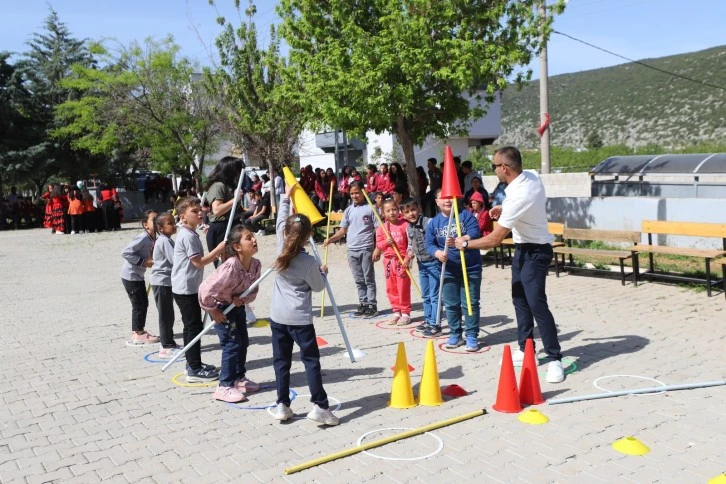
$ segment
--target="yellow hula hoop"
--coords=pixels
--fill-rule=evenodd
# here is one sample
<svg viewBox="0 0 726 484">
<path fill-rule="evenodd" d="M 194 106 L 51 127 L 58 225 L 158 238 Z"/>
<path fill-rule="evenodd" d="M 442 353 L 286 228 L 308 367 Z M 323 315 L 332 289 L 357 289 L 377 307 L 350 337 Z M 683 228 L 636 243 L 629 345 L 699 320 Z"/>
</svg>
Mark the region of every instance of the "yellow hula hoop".
<svg viewBox="0 0 726 484">
<path fill-rule="evenodd" d="M 172 377 L 171 381 L 176 385 L 182 387 L 209 387 L 214 386 L 218 384 L 218 382 L 202 383 L 188 383 L 179 381 L 178 378 L 184 375 L 184 372 L 180 372 Z"/>
</svg>

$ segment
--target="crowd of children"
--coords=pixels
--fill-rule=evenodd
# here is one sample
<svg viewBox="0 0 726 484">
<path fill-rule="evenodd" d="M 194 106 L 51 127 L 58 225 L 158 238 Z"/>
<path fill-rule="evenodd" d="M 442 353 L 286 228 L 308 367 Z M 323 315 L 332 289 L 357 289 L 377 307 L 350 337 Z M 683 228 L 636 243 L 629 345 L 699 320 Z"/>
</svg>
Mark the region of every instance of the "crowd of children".
<svg viewBox="0 0 726 484">
<path fill-rule="evenodd" d="M 202 311 L 206 311 L 214 321 L 222 352 L 220 368 L 202 362 L 200 341 L 186 349 L 186 380 L 191 383 L 219 382 L 213 398 L 225 402 L 236 403 L 246 399 L 246 394 L 260 390 L 260 385 L 246 378 L 246 361 L 249 342 L 245 307 L 255 299 L 258 289 L 247 291 L 261 275 L 261 263 L 254 257 L 258 250 L 256 237 L 247 224 L 233 226 L 226 238 L 216 236 L 206 256 L 197 230 L 203 219 L 201 203 L 197 196 L 179 199 L 175 208 L 177 220 L 171 212 L 146 212 L 142 225 L 144 230 L 123 250 L 122 281 L 132 305 L 132 331 L 130 344 L 160 344 L 159 358 L 165 360 L 175 357 L 180 350 L 174 338 L 174 302 L 180 311 L 183 327 L 183 342 L 186 347 L 203 329 Z M 479 293 L 482 271 L 481 257 L 478 251 L 466 250 L 463 262 L 453 242 L 458 233 L 451 200 L 441 198 L 439 188 L 435 199 L 440 212 L 433 218 L 424 217 L 422 207 L 399 187 L 391 186 L 388 196 L 383 192 L 374 194 L 375 206 L 368 203 L 363 181 L 346 179 L 348 204 L 342 217 L 340 230 L 323 242 L 325 246 L 346 236 L 348 260 L 357 289 L 359 305 L 352 317 L 372 318 L 378 315 L 374 264 L 382 259 L 387 295 L 392 311 L 386 322 L 391 325 L 412 325 L 410 267 L 416 261 L 423 302 L 423 320 L 416 328 L 425 337 L 440 337 L 442 315 L 438 312 L 440 290 L 444 314 L 450 329 L 447 348 L 465 346 L 465 351 L 479 351 Z M 311 293 L 323 291 L 327 268 L 304 250 L 313 232 L 309 218 L 302 214 L 290 214 L 290 186 L 280 201 L 276 227 L 278 241 L 270 316 L 273 362 L 277 391 L 274 418 L 283 421 L 292 417 L 289 385 L 293 346 L 297 344 L 306 373 L 313 406 L 307 418 L 328 425 L 338 425 L 338 419 L 330 410 L 321 375 L 320 355 L 313 320 Z M 477 238 L 491 230 L 492 221 L 488 214 L 488 202 L 475 187 L 469 198 L 471 209 L 465 208 L 458 213 L 459 229 L 465 240 Z M 153 290 L 159 317 L 159 336 L 152 335 L 145 328 L 149 289 Z M 209 278 L 203 280 L 204 267 L 221 257 L 224 261 Z M 146 268 L 151 268 L 150 288 L 143 282 Z M 368 182 L 383 183 L 371 169 Z M 469 296 L 465 293 L 463 271 L 468 275 Z M 237 200 L 237 196 L 228 194 L 217 198 Z M 394 172 L 403 173 L 399 166 Z"/>
</svg>

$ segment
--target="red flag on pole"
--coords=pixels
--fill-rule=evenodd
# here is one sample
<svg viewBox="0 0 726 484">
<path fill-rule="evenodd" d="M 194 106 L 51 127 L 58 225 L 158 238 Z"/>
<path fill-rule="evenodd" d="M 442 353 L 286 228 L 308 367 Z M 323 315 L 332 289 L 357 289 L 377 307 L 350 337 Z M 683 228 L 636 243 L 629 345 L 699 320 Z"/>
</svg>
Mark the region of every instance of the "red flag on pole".
<svg viewBox="0 0 726 484">
<path fill-rule="evenodd" d="M 463 195 L 461 191 L 451 149 L 448 145 L 445 148 L 444 164 L 442 186 L 440 198 L 444 199 L 463 198 Z"/>
</svg>

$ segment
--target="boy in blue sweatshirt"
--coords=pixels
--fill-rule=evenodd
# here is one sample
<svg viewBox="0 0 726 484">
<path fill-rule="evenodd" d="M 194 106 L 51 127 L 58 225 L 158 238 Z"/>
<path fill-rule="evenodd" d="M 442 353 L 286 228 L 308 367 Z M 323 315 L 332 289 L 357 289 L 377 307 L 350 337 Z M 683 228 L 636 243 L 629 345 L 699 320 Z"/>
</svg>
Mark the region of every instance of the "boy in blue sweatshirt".
<svg viewBox="0 0 726 484">
<path fill-rule="evenodd" d="M 450 330 L 450 336 L 445 346 L 451 349 L 466 345 L 466 351 L 473 352 L 479 351 L 478 341 L 480 310 L 479 300 L 482 275 L 481 255 L 478 250 L 464 250 L 465 260 L 463 269 L 459 251 L 454 248 L 454 239 L 457 235 L 455 216 L 453 216 L 449 227 L 449 216 L 453 208 L 453 200 L 440 198 L 440 188 L 436 194 L 436 202 L 440 210 L 439 214 L 432 218 L 426 230 L 425 237 L 426 251 L 443 265 L 444 275 L 442 290 L 442 300 Z M 461 227 L 461 236 L 467 240 L 479 238 L 480 232 L 476 218 L 464 208 L 459 215 Z M 472 316 L 468 315 L 465 287 L 463 281 L 463 270 L 467 270 Z M 462 315 L 465 323 L 462 330 Z"/>
</svg>

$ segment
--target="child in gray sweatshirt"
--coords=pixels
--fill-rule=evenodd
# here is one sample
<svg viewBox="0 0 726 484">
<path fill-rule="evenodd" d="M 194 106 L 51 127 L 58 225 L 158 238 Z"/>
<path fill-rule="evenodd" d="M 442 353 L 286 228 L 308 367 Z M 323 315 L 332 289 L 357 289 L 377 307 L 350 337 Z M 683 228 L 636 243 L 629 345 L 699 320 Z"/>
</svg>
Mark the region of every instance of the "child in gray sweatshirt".
<svg viewBox="0 0 726 484">
<path fill-rule="evenodd" d="M 275 265 L 277 272 L 273 287 L 270 321 L 272 336 L 273 360 L 277 391 L 277 405 L 274 416 L 277 420 L 284 421 L 292 417 L 291 402 L 289 392 L 290 372 L 294 342 L 299 346 L 301 359 L 304 364 L 313 408 L 307 415 L 308 419 L 327 425 L 338 425 L 338 419 L 329 409 L 328 399 L 322 383 L 320 355 L 312 319 L 312 292 L 320 292 L 324 287 L 323 272 L 327 272 L 327 267 L 321 265 L 315 257 L 306 253 L 304 247 L 312 233 L 312 226 L 308 217 L 302 214 L 290 214 L 290 201 L 289 196 L 293 187 L 288 186 L 285 195 L 281 198 L 276 227 L 278 242 L 277 252 L 278 256 Z"/>
</svg>

